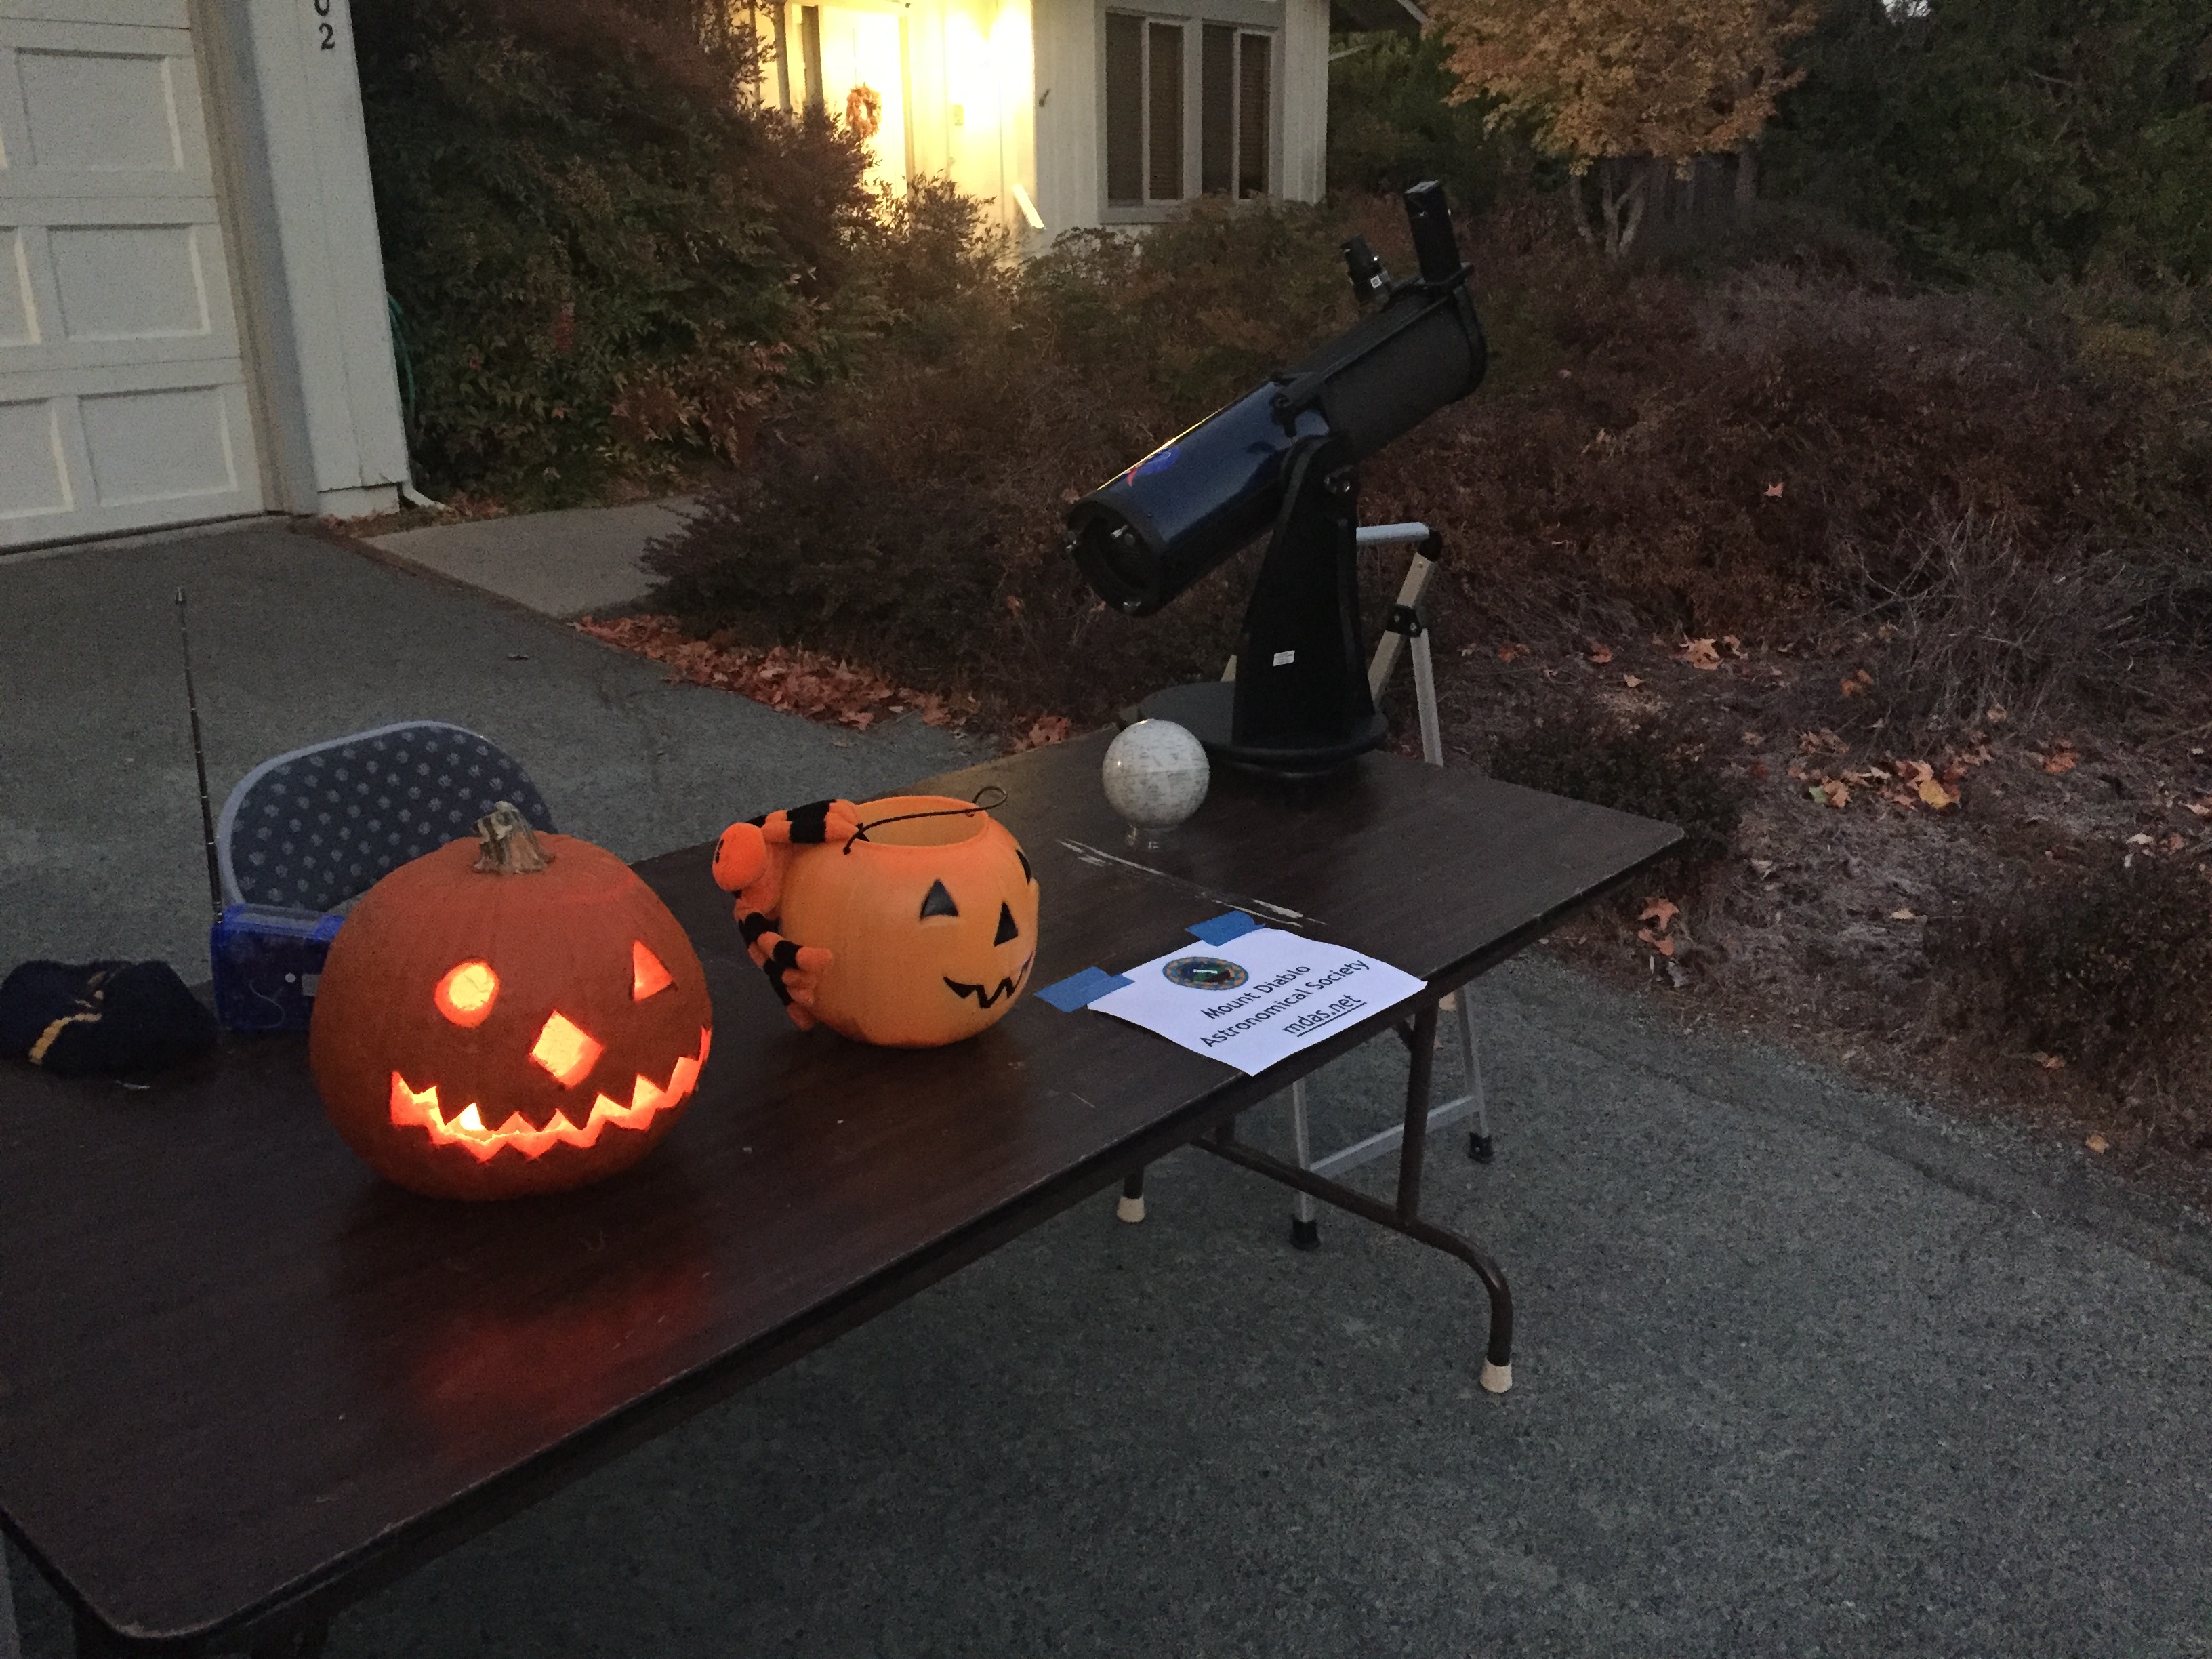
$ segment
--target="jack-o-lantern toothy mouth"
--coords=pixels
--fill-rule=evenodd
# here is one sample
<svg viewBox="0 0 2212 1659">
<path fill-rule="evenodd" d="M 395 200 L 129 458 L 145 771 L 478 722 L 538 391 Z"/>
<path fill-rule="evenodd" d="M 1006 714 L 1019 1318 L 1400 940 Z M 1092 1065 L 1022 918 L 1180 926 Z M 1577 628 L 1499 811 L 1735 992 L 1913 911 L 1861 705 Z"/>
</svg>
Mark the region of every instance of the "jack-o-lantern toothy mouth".
<svg viewBox="0 0 2212 1659">
<path fill-rule="evenodd" d="M 1033 957 L 1024 962 L 1014 974 L 1003 977 L 995 989 L 987 988 L 985 985 L 957 981 L 944 975 L 944 982 L 958 998 L 974 998 L 981 1009 L 989 1009 L 1003 998 L 1012 995 L 1024 980 L 1034 961 Z"/>
<path fill-rule="evenodd" d="M 624 1105 L 603 1092 L 596 1095 L 585 1125 L 578 1127 L 561 1110 L 541 1129 L 515 1113 L 495 1128 L 485 1126 L 478 1103 L 472 1102 L 449 1118 L 441 1109 L 437 1085 L 417 1091 L 394 1069 L 391 1083 L 391 1120 L 396 1127 L 424 1128 L 432 1144 L 464 1146 L 478 1161 L 489 1161 L 502 1150 L 513 1149 L 526 1158 L 537 1158 L 557 1143 L 590 1148 L 609 1123 L 625 1129 L 643 1130 L 657 1114 L 678 1105 L 693 1091 L 708 1053 L 710 1031 L 702 1027 L 697 1055 L 678 1058 L 665 1085 L 657 1085 L 641 1073 L 636 1075 L 630 1103 Z"/>
</svg>

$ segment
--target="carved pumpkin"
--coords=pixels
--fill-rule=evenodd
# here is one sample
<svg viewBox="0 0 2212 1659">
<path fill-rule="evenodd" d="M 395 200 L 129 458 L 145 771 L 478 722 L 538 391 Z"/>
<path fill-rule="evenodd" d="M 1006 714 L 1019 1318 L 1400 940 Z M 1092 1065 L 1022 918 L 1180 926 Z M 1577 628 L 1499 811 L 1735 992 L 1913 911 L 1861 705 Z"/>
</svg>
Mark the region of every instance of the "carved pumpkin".
<svg viewBox="0 0 2212 1659">
<path fill-rule="evenodd" d="M 830 960 L 816 975 L 810 1006 L 814 1018 L 850 1038 L 885 1046 L 931 1048 L 969 1037 L 1001 1019 L 1027 983 L 1037 943 L 1038 889 L 1028 860 L 1012 836 L 985 811 L 968 802 L 928 795 L 876 799 L 852 809 L 860 830 L 848 841 L 792 848 L 781 878 L 779 932 L 804 948 L 826 951 Z"/>
<path fill-rule="evenodd" d="M 685 1106 L 708 1055 L 712 1011 L 702 969 L 682 927 L 646 884 L 610 852 L 568 836 L 535 834 L 506 803 L 477 825 L 482 844 L 459 840 L 392 872 L 363 895 L 332 942 L 316 999 L 309 1042 L 313 1067 L 331 1122 L 356 1153 L 392 1182 L 427 1195 L 488 1199 L 564 1190 L 611 1176 L 636 1162 L 668 1132 Z"/>
</svg>

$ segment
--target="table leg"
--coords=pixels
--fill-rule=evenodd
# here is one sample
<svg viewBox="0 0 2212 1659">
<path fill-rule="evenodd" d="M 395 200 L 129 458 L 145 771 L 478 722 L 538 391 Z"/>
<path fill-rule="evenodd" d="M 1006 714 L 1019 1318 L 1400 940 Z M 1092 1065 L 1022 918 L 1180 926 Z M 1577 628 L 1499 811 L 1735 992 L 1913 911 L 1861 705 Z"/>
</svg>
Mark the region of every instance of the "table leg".
<svg viewBox="0 0 2212 1659">
<path fill-rule="evenodd" d="M 1483 1285 L 1489 1304 L 1488 1341 L 1479 1381 L 1486 1391 L 1502 1395 L 1511 1387 L 1512 1310 L 1510 1291 L 1502 1271 L 1486 1254 L 1469 1240 L 1418 1217 L 1421 1163 L 1437 1011 L 1431 1003 L 1415 1021 L 1414 1075 L 1410 1080 L 1397 1202 L 1389 1206 L 1353 1189 L 1275 1158 L 1218 1131 L 1194 1143 L 1206 1151 L 1466 1262 Z"/>
<path fill-rule="evenodd" d="M 1413 1022 L 1404 1123 L 1400 1150 L 1400 1175 L 1397 1195 L 1397 1211 L 1401 1221 L 1412 1222 L 1418 1218 L 1426 1136 L 1428 1106 L 1431 1091 L 1437 1020 L 1437 1006 L 1429 1002 L 1418 1010 Z"/>
<path fill-rule="evenodd" d="M 1145 1203 L 1143 1194 L 1144 1170 L 1140 1168 L 1126 1176 L 1121 1196 L 1117 1203 L 1116 1215 L 1121 1222 L 1132 1224 L 1141 1223 L 1145 1218 Z"/>
<path fill-rule="evenodd" d="M 1292 1084 L 1292 1120 L 1295 1159 L 1300 1170 L 1312 1169 L 1305 1082 L 1303 1078 Z M 1295 1200 L 1291 1233 L 1293 1247 L 1307 1250 L 1318 1249 L 1320 1240 L 1314 1199 L 1308 1194 L 1299 1192 Z"/>
<path fill-rule="evenodd" d="M 1465 1093 L 1472 1103 L 1474 1121 L 1468 1135 L 1468 1156 L 1478 1163 L 1489 1164 L 1494 1158 L 1494 1146 L 1486 1113 L 1486 1103 L 1479 1060 L 1476 1020 L 1472 1005 L 1471 986 L 1462 986 L 1455 997 L 1462 1041 Z"/>
</svg>

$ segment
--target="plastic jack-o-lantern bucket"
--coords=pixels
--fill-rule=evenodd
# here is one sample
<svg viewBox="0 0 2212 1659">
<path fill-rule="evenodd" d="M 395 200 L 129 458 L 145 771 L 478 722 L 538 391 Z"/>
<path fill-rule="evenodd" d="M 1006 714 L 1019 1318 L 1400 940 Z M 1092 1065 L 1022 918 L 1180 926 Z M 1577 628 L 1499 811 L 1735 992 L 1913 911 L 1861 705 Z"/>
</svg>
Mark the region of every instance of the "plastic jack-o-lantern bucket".
<svg viewBox="0 0 2212 1659">
<path fill-rule="evenodd" d="M 565 1190 L 609 1176 L 636 1162 L 669 1131 L 689 1101 L 708 1055 L 712 1011 L 702 969 L 680 924 L 641 878 L 611 852 L 568 836 L 536 834 L 504 803 L 477 826 L 483 843 L 459 840 L 387 873 L 359 902 L 334 939 L 317 995 L 309 1041 L 313 1070 L 331 1123 L 356 1153 L 393 1182 L 428 1195 L 487 1199 Z"/>
<path fill-rule="evenodd" d="M 971 1036 L 1001 1019 L 1028 982 L 1037 945 L 1038 888 L 1030 865 L 1012 835 L 982 809 L 967 801 L 933 796 L 899 796 L 865 802 L 856 808 L 862 831 L 848 842 L 794 848 L 782 882 L 780 930 L 787 938 L 832 953 L 815 989 L 812 1011 L 818 1021 L 854 1040 L 894 1047 L 935 1047 Z"/>
</svg>

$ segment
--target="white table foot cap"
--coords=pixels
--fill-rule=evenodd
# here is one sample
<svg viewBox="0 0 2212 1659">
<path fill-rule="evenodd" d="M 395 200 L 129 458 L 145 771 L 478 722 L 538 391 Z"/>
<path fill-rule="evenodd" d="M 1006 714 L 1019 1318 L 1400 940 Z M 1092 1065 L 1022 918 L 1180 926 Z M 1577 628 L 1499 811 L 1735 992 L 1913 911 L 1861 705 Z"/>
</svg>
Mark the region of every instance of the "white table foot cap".
<svg viewBox="0 0 2212 1659">
<path fill-rule="evenodd" d="M 1133 1198 L 1124 1195 L 1117 1200 L 1116 1217 L 1122 1222 L 1131 1224 L 1141 1223 L 1146 1218 L 1145 1201 L 1141 1196 Z"/>
<path fill-rule="evenodd" d="M 1510 1364 L 1502 1366 L 1486 1361 L 1480 1375 L 1480 1384 L 1486 1391 L 1500 1395 L 1509 1391 L 1512 1385 L 1512 1370 Z"/>
</svg>

